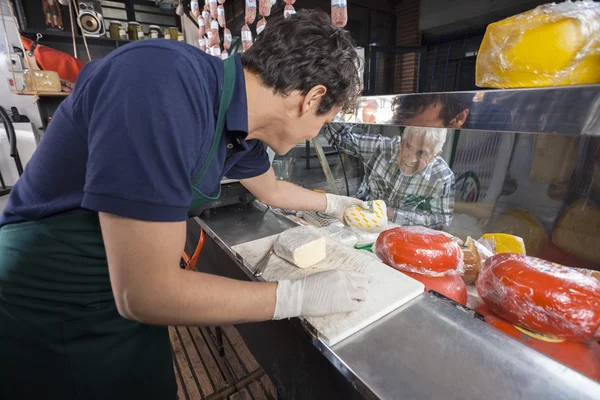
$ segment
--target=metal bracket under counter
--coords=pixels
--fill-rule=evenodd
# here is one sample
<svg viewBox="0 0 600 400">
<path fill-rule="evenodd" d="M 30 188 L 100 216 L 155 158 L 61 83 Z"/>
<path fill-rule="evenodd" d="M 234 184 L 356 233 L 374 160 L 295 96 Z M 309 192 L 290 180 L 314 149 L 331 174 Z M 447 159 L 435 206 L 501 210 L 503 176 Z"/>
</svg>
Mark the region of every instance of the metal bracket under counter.
<svg viewBox="0 0 600 400">
<path fill-rule="evenodd" d="M 330 399 L 368 398 L 391 399 L 499 399 L 596 399 L 600 398 L 600 384 L 591 380 L 462 312 L 429 294 L 424 294 L 335 346 L 329 347 L 306 330 L 298 319 L 238 325 L 238 329 L 256 358 L 273 380 L 283 398 Z M 255 280 L 251 271 L 231 248 L 236 245 L 278 233 L 296 225 L 262 205 L 255 203 L 245 206 L 235 206 L 213 210 L 203 219 L 196 218 L 188 221 L 188 235 L 195 235 L 201 226 L 211 239 L 201 255 L 201 270 L 238 279 Z"/>
</svg>

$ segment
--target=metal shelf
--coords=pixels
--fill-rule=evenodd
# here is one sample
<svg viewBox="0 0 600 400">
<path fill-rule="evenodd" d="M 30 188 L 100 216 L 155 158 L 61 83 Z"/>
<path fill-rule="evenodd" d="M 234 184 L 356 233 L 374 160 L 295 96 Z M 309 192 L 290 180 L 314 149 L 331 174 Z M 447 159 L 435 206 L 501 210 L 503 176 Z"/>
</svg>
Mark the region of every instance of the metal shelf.
<svg viewBox="0 0 600 400">
<path fill-rule="evenodd" d="M 441 103 L 446 104 L 446 109 L 454 109 L 456 114 L 465 109 L 469 109 L 469 114 L 464 124 L 460 126 L 445 126 L 449 128 L 484 131 L 498 131 L 539 134 L 560 134 L 569 135 L 600 136 L 600 84 L 591 85 L 527 89 L 490 90 L 459 92 L 406 94 L 360 97 L 356 112 L 348 114 L 339 114 L 335 121 L 341 123 L 374 125 L 443 127 L 441 120 L 433 123 L 431 118 L 424 118 L 423 112 Z"/>
</svg>

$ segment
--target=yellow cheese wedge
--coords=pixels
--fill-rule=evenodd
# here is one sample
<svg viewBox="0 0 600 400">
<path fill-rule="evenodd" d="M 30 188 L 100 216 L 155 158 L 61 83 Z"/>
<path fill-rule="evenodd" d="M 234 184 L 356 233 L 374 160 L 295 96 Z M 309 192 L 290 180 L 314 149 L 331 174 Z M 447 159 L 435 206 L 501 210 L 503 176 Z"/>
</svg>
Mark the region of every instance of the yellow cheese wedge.
<svg viewBox="0 0 600 400">
<path fill-rule="evenodd" d="M 558 4 L 548 4 L 489 25 L 479 50 L 476 66 L 476 84 L 481 87 L 502 88 L 559 86 L 600 83 L 600 2 L 565 2 Z"/>
<path fill-rule="evenodd" d="M 498 253 L 516 253 L 526 255 L 526 251 L 525 244 L 522 238 L 514 235 L 503 233 L 493 233 L 489 234 L 484 234 L 481 238 L 492 241 L 495 245 L 496 251 Z"/>
</svg>

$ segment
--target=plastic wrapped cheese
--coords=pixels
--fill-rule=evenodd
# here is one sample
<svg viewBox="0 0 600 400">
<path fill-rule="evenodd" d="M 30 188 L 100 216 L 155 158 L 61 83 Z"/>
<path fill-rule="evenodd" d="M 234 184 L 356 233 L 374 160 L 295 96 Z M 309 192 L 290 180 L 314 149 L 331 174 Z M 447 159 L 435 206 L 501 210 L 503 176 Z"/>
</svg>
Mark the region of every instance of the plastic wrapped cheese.
<svg viewBox="0 0 600 400">
<path fill-rule="evenodd" d="M 373 203 L 373 213 L 370 213 L 368 209 L 364 209 L 358 206 L 352 206 L 347 208 L 344 214 L 344 221 L 350 226 L 363 231 L 374 232 L 380 232 L 388 228 L 387 210 L 386 203 L 382 200 L 375 200 Z"/>
<path fill-rule="evenodd" d="M 300 268 L 308 268 L 325 259 L 326 255 L 326 244 L 325 239 L 315 228 L 308 226 L 299 226 L 285 231 L 280 234 L 275 242 L 274 249 L 275 254 Z"/>
<path fill-rule="evenodd" d="M 600 282 L 594 278 L 569 268 L 540 259 L 517 254 L 503 253 L 488 258 L 483 265 L 476 284 L 478 292 L 485 303 L 493 312 L 510 322 L 526 329 L 556 338 L 577 341 L 588 341 L 600 338 Z"/>
<path fill-rule="evenodd" d="M 425 274 L 436 276 L 455 274 L 462 272 L 463 264 L 463 253 L 458 243 L 446 234 L 428 228 L 417 226 L 408 226 L 390 229 L 383 232 L 379 235 L 374 247 L 375 254 L 386 264 L 401 271 Z"/>
<path fill-rule="evenodd" d="M 559 86 L 600 83 L 600 3 L 589 1 L 568 2 L 548 4 L 489 25 L 479 50 L 476 66 L 476 84 L 481 87 L 504 88 Z"/>
</svg>

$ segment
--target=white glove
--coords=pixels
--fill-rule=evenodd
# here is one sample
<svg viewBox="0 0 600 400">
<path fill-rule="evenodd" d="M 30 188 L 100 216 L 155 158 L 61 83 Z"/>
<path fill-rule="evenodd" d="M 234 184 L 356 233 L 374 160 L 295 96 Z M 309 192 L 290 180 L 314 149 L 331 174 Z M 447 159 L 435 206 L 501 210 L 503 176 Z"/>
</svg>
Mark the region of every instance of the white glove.
<svg viewBox="0 0 600 400">
<path fill-rule="evenodd" d="M 344 213 L 349 206 L 357 205 L 363 208 L 368 208 L 366 204 L 362 200 L 345 196 L 341 196 L 326 193 L 326 197 L 327 201 L 327 205 L 325 213 L 333 215 L 343 222 L 344 220 Z"/>
<path fill-rule="evenodd" d="M 278 283 L 276 305 L 273 319 L 277 320 L 301 316 L 312 317 L 351 311 L 358 309 L 358 301 L 366 301 L 368 290 L 368 280 L 357 273 L 345 271 L 333 270 L 314 274 L 297 281 L 282 280 Z"/>
</svg>

